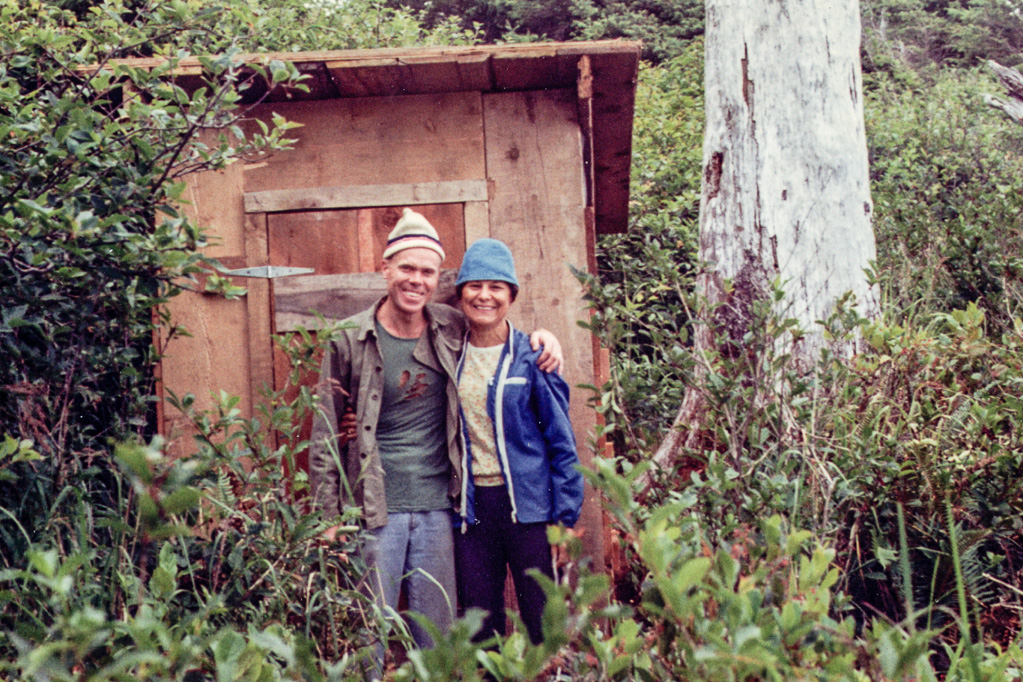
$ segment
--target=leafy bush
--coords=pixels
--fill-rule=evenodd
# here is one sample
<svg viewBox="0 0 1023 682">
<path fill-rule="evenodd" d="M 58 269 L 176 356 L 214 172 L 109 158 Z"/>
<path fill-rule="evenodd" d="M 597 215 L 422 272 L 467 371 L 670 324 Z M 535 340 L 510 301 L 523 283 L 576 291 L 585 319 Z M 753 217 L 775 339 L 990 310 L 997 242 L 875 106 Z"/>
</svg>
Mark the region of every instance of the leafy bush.
<svg viewBox="0 0 1023 682">
<path fill-rule="evenodd" d="M 121 483 L 110 462 L 107 443 L 153 431 L 153 332 L 163 323 L 151 311 L 177 291 L 175 282 L 197 270 L 204 234 L 177 212 L 185 173 L 220 167 L 241 155 L 283 146 L 284 122 L 249 141 L 234 134 L 242 83 L 231 55 L 206 62 L 207 86 L 189 95 L 167 78 L 177 59 L 151 71 L 103 61 L 110 43 L 138 35 L 138 28 L 114 12 L 89 25 L 49 5 L 20 7 L 7 1 L 0 8 L 0 64 L 0 392 L 0 422 L 5 432 L 33 443 L 41 457 L 32 462 L 5 462 L 2 494 L 8 513 L 0 522 L 0 557 L 11 566 L 41 533 L 76 535 L 74 518 L 85 509 L 115 514 Z M 193 30 L 176 6 L 137 7 L 131 22 L 152 22 L 154 29 Z M 297 72 L 280 64 L 268 78 L 297 82 Z M 61 518 L 58 502 L 75 511 Z"/>
<path fill-rule="evenodd" d="M 700 0 L 647 0 L 640 2 L 625 0 L 573 0 L 573 19 L 574 37 L 587 40 L 623 38 L 643 41 L 643 58 L 653 63 L 661 63 L 679 56 L 691 49 L 692 43 L 701 40 L 704 28 L 704 3 Z"/>
<path fill-rule="evenodd" d="M 1003 0 L 865 0 L 861 5 L 863 32 L 863 62 L 865 71 L 900 71 L 905 68 L 924 69 L 933 66 L 976 67 L 981 60 L 993 59 L 1003 64 L 1016 65 L 1023 54 L 1023 19 L 1017 3 Z"/>
<path fill-rule="evenodd" d="M 910 89 L 883 78 L 877 79 L 865 105 L 878 250 L 878 269 L 893 319 L 962 309 L 972 302 L 984 311 L 993 336 L 1011 329 L 1013 318 L 1021 315 L 1023 264 L 1020 256 L 1023 240 L 1023 132 L 982 103 L 980 91 L 992 87 L 990 78 L 975 70 L 940 73 L 932 83 L 923 80 Z"/>
<path fill-rule="evenodd" d="M 322 539 L 328 521 L 302 507 L 302 479 L 285 486 L 286 473 L 295 471 L 294 454 L 307 444 L 298 440 L 296 426 L 315 401 L 306 389 L 293 402 L 284 402 L 285 390 L 266 395 L 260 418 L 243 418 L 236 407 L 239 398 L 223 395 L 213 411 L 194 412 L 192 395 L 173 400 L 195 426 L 196 453 L 186 457 L 168 458 L 158 440 L 148 446 L 129 444 L 118 447 L 115 457 L 124 480 L 116 506 L 123 518 L 107 521 L 116 532 L 113 548 L 90 544 L 68 555 L 63 548 L 43 549 L 38 542 L 28 551 L 29 566 L 0 574 L 0 627 L 13 634 L 5 652 L 9 668 L 28 678 L 42 672 L 56 679 L 77 679 L 78 672 L 89 671 L 93 679 L 181 679 L 181 675 L 217 675 L 219 679 L 277 679 L 282 675 L 321 675 L 321 669 L 337 676 L 346 670 L 358 677 L 372 668 L 372 641 L 390 636 L 394 625 L 379 615 L 357 587 L 365 568 L 357 548 L 361 542 L 357 509 L 351 509 L 334 542 Z M 314 355 L 315 343 L 306 336 L 306 343 L 281 342 L 302 370 Z"/>
<path fill-rule="evenodd" d="M 612 381 L 601 390 L 596 402 L 620 450 L 635 459 L 652 447 L 673 418 L 672 409 L 680 404 L 685 387 L 684 379 L 691 361 L 686 351 L 689 314 L 685 300 L 690 294 L 695 261 L 703 130 L 702 41 L 694 41 L 682 55 L 661 66 L 643 65 L 637 92 L 629 228 L 626 234 L 601 236 L 596 278 L 578 274 L 586 284 L 592 312 L 589 325 L 611 351 Z"/>
</svg>

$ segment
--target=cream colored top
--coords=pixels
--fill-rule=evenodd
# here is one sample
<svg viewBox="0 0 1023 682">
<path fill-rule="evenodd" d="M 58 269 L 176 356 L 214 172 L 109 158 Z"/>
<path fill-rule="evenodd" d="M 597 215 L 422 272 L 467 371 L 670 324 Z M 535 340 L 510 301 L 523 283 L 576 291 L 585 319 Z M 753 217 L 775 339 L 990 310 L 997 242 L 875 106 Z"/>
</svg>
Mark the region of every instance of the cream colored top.
<svg viewBox="0 0 1023 682">
<path fill-rule="evenodd" d="M 458 395 L 464 416 L 472 457 L 473 482 L 478 486 L 498 486 L 504 484 L 497 452 L 493 423 L 487 413 L 487 399 L 489 382 L 495 377 L 503 345 L 477 347 L 470 343 L 465 346 L 466 355 L 458 385 Z"/>
</svg>

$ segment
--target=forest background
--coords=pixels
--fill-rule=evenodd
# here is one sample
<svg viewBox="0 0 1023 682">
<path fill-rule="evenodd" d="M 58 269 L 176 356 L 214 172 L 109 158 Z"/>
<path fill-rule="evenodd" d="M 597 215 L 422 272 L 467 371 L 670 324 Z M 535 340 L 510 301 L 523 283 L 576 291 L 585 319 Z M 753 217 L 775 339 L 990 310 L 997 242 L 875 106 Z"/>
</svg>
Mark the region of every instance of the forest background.
<svg viewBox="0 0 1023 682">
<path fill-rule="evenodd" d="M 154 432 L 154 331 L 164 339 L 187 332 L 153 310 L 213 264 L 200 255 L 205 233 L 176 210 L 184 175 L 288 146 L 286 121 L 245 140 L 238 125 L 246 81 L 234 58 L 238 53 L 625 37 L 644 40 L 635 124 L 629 233 L 601 238 L 597 276 L 581 275 L 593 306 L 592 329 L 612 352 L 612 379 L 590 390 L 619 456 L 598 461 L 588 478 L 602 493 L 618 536 L 619 570 L 612 576 L 592 572 L 571 535 L 552 532 L 579 572 L 572 585 L 550 585 L 545 644 L 534 648 L 518 632 L 485 649 L 469 642 L 478 617 L 471 613 L 432 651 L 411 651 L 387 672 L 398 679 L 624 679 L 1021 679 L 1022 572 L 1023 262 L 1023 130 L 983 100 L 1001 93 L 984 60 L 1016 67 L 1023 58 L 1023 6 L 1013 0 L 873 0 L 862 2 L 864 93 L 878 257 L 870 274 L 884 297 L 882 319 L 866 322 L 840 309 L 824 323 L 835 337 L 861 333 L 864 351 L 848 361 L 826 353 L 812 372 L 792 366 L 783 349 L 800 331 L 766 311 L 743 356 L 696 359 L 690 349 L 702 153 L 702 3 L 686 0 L 436 0 L 432 2 L 189 0 L 116 2 L 0 0 L 0 674 L 7 678 L 51 680 L 362 679 L 369 674 L 364 643 L 377 636 L 408 644 L 401 622 L 382 617 L 353 588 L 361 573 L 356 511 L 342 540 L 324 544 L 318 520 L 294 505 L 281 474 L 301 446 L 289 425 L 314 403 L 307 392 L 291 403 L 272 393 L 257 419 L 242 419 L 228 394 L 211 413 L 196 413 L 189 395 L 171 401 L 191 416 L 198 432 L 196 457 L 171 460 Z M 708 407 L 701 439 L 670 471 L 648 471 L 647 460 L 670 425 L 687 387 L 703 391 Z M 202 54 L 209 87 L 188 95 L 167 77 L 178 58 Z M 256 77 L 301 88 L 295 69 L 270 61 Z M 166 55 L 168 67 L 145 71 L 111 63 L 115 57 Z M 298 369 L 308 366 L 317 341 L 305 335 L 287 346 Z M 205 278 L 210 295 L 241 296 L 228 279 Z M 263 437 L 268 426 L 285 435 L 279 448 Z"/>
</svg>

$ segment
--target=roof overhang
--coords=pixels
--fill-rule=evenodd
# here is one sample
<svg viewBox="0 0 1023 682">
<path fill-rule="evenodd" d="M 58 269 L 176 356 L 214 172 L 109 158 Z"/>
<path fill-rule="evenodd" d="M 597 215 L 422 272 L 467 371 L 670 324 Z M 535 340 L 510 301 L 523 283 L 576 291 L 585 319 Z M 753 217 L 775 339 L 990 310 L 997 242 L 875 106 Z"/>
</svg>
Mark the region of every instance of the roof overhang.
<svg viewBox="0 0 1023 682">
<path fill-rule="evenodd" d="M 246 54 L 238 57 L 243 63 L 264 64 L 271 60 L 292 62 L 306 78 L 307 92 L 279 87 L 267 92 L 267 86 L 259 80 L 245 93 L 245 100 L 282 101 L 314 100 L 349 97 L 387 96 L 462 91 L 501 92 L 576 87 L 580 103 L 580 122 L 592 135 L 592 149 L 595 226 L 598 234 L 627 231 L 633 113 L 641 42 L 607 41 L 383 49 L 315 52 Z M 178 83 L 187 90 L 202 85 L 202 67 L 197 57 L 181 60 L 174 72 Z M 137 67 L 155 66 L 164 63 L 163 59 L 123 60 Z"/>
</svg>

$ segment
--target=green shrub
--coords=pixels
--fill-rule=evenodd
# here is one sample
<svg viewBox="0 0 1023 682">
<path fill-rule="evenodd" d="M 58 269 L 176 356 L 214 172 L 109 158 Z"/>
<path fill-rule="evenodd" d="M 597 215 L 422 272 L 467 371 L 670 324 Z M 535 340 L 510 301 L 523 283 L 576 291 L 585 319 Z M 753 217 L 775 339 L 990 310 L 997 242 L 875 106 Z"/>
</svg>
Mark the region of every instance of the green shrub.
<svg viewBox="0 0 1023 682">
<path fill-rule="evenodd" d="M 703 126 L 702 68 L 702 41 L 694 41 L 680 56 L 661 66 L 642 66 L 637 90 L 629 228 L 628 234 L 601 236 L 596 277 L 579 274 L 586 287 L 592 315 L 588 324 L 606 348 L 611 349 L 612 381 L 600 391 L 596 402 L 620 451 L 635 459 L 653 447 L 673 418 L 673 409 L 680 405 L 691 360 L 687 352 L 689 313 L 686 299 L 690 295 L 695 264 Z"/>
<path fill-rule="evenodd" d="M 942 71 L 933 82 L 923 80 L 908 88 L 890 80 L 878 79 L 865 104 L 878 254 L 877 267 L 893 319 L 961 309 L 973 302 L 984 311 L 990 332 L 996 336 L 1011 328 L 1013 318 L 1023 314 L 1023 261 L 1020 257 L 1023 244 L 1023 131 L 983 103 L 981 93 L 996 89 L 990 77 L 976 71 Z"/>
<path fill-rule="evenodd" d="M 142 28 L 188 33 L 196 28 L 177 5 L 138 6 L 128 17 L 103 6 L 94 9 L 99 18 L 87 24 L 49 4 L 0 3 L 0 307 L 0 422 L 3 432 L 32 443 L 42 457 L 34 462 L 5 462 L 0 494 L 7 512 L 0 521 L 0 556 L 5 565 L 16 565 L 31 539 L 52 534 L 75 536 L 80 513 L 117 516 L 121 483 L 110 460 L 107 443 L 153 432 L 153 333 L 168 321 L 155 318 L 153 309 L 178 291 L 176 283 L 198 269 L 204 233 L 177 212 L 185 173 L 221 167 L 241 155 L 282 147 L 288 126 L 282 121 L 253 141 L 236 136 L 240 82 L 231 54 L 206 62 L 206 86 L 189 95 L 167 78 L 177 59 L 151 71 L 106 62 L 111 44 L 148 35 Z M 295 83 L 299 74 L 281 64 L 267 78 Z M 112 538 L 100 529 L 104 545 Z M 79 550 L 90 539 L 78 537 Z"/>
<path fill-rule="evenodd" d="M 1023 53 L 1023 18 L 1016 3 L 996 0 L 867 0 L 861 4 L 863 32 L 863 63 L 865 71 L 901 71 L 907 68 L 926 69 L 932 66 L 974 67 L 983 60 L 992 59 L 1004 64 L 1016 65 Z"/>
</svg>

